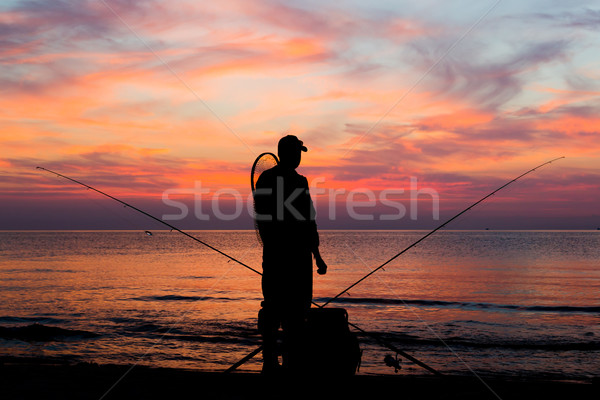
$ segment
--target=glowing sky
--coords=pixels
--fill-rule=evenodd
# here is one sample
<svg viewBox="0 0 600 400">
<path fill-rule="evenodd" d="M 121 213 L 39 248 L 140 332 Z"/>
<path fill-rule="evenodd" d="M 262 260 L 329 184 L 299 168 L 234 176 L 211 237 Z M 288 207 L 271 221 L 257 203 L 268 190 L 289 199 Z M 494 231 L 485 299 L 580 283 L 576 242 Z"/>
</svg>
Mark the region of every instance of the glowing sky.
<svg viewBox="0 0 600 400">
<path fill-rule="evenodd" d="M 442 218 L 453 214 L 520 173 L 555 157 L 566 156 L 501 193 L 460 227 L 572 228 L 585 229 L 600 227 L 600 139 L 600 3 L 591 1 L 266 1 L 209 1 L 42 0 L 38 1 L 3 1 L 0 7 L 0 175 L 2 229 L 128 227 L 93 203 L 100 198 L 34 168 L 39 165 L 68 175 L 161 214 L 170 211 L 161 200 L 164 190 L 193 187 L 197 180 L 212 192 L 226 188 L 249 194 L 249 170 L 257 154 L 275 150 L 278 138 L 287 133 L 297 134 L 309 147 L 299 171 L 311 179 L 322 177 L 324 189 L 381 189 L 408 188 L 411 176 L 439 193 Z M 239 224 L 189 221 L 190 228 L 251 227 L 243 218 Z M 405 220 L 363 223 L 362 227 L 404 228 L 417 226 Z M 343 219 L 322 223 L 324 227 L 354 227 Z"/>
</svg>

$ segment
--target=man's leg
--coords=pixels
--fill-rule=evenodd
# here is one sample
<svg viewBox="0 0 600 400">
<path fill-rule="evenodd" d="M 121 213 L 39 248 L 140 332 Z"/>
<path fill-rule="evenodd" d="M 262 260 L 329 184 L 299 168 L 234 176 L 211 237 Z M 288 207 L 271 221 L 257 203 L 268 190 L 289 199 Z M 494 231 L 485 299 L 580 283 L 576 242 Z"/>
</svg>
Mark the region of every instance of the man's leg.
<svg viewBox="0 0 600 400">
<path fill-rule="evenodd" d="M 283 358 L 283 366 L 289 371 L 297 374 L 301 373 L 307 369 L 306 351 L 305 347 L 306 343 L 306 309 L 297 306 L 285 310 L 282 320 L 282 325 L 284 337 Z"/>
<path fill-rule="evenodd" d="M 258 315 L 258 328 L 263 340 L 263 372 L 271 372 L 279 368 L 277 345 L 277 339 L 280 322 L 279 320 L 277 311 L 265 305 L 264 301 Z"/>
</svg>

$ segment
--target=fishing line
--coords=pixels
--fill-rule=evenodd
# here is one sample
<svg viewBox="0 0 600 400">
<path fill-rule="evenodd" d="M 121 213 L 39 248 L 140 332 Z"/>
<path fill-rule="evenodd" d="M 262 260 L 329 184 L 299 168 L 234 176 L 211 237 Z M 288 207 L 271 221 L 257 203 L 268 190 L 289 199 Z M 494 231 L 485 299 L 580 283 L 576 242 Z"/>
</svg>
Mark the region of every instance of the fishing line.
<svg viewBox="0 0 600 400">
<path fill-rule="evenodd" d="M 354 283 L 334 297 L 319 307 L 324 307 L 334 300 L 338 298 L 379 270 L 392 261 L 434 233 L 447 225 L 454 220 L 458 218 L 499 191 L 518 180 L 522 177 L 546 165 L 565 157 L 564 156 L 549 161 L 542 164 L 529 170 L 501 186 L 454 216 L 400 252 L 378 267 L 372 270 L 366 275 Z M 438 336 L 436 332 L 415 313 L 418 319 L 422 321 L 431 332 L 481 381 L 497 398 L 500 398 L 467 363 L 463 361 L 461 357 L 448 346 L 442 338 Z M 421 366 L 437 374 L 440 374 L 422 362 L 416 360 L 410 360 Z M 365 262 L 355 253 L 351 247 L 346 244 L 357 258 L 368 268 Z M 398 350 L 397 353 L 409 359 L 413 358 Z M 361 332 L 365 332 L 354 325 L 350 324 Z M 405 306 L 408 306 L 403 299 L 400 299 Z M 390 348 L 387 344 L 383 343 L 386 347 Z"/>
<path fill-rule="evenodd" d="M 507 203 L 511 202 L 511 199 L 506 196 L 505 197 L 493 196 L 487 201 L 479 205 L 476 210 L 468 214 L 464 214 L 455 220 L 453 224 L 456 229 L 461 229 L 460 226 L 465 226 L 467 223 L 476 221 L 477 218 L 486 214 L 493 206 L 502 204 L 502 202 Z M 482 226 L 479 228 L 466 228 L 469 229 L 488 229 L 493 230 L 492 222 L 481 221 Z M 526 184 L 522 181 L 516 183 L 515 181 L 512 192 L 515 194 L 515 189 L 522 187 Z M 516 194 L 518 196 L 518 191 L 517 189 Z M 514 200 L 518 202 L 518 199 Z"/>
<path fill-rule="evenodd" d="M 36 168 L 47 172 L 68 180 L 85 187 L 111 199 L 145 215 L 162 224 L 168 226 L 172 230 L 177 231 L 194 240 L 223 255 L 229 259 L 261 275 L 261 273 L 236 259 L 195 237 L 165 222 L 142 210 L 99 190 L 81 182 L 51 170 L 38 166 Z M 101 400 L 111 392 L 143 359 L 146 355 L 160 343 L 164 338 L 184 317 L 185 312 L 180 319 L 171 325 L 167 331 L 139 358 L 100 398 Z M 222 276 L 217 279 L 209 289 L 209 290 L 213 288 L 234 268 L 232 264 L 224 273 Z M 203 299 L 199 299 L 194 301 L 199 301 Z"/>
<path fill-rule="evenodd" d="M 408 250 L 452 221 L 468 211 L 475 206 L 505 187 L 526 175 L 545 165 L 565 157 L 560 157 L 538 166 L 526 172 L 502 186 L 459 213 L 396 255 L 332 298 L 322 305 L 318 305 L 313 300 L 312 304 L 320 308 L 322 308 L 360 283 Z M 150 214 L 110 195 L 81 182 L 51 170 L 39 166 L 35 168 L 51 173 L 85 187 L 135 210 L 167 226 L 172 230 L 175 230 L 217 252 L 232 260 L 250 270 L 262 276 L 262 273 L 201 240 Z M 390 345 L 384 344 L 389 348 L 406 357 L 412 361 L 437 374 L 440 374 L 432 368 Z M 227 372 L 234 369 L 248 360 L 258 353 L 262 347 L 261 345 L 259 348 L 226 371 Z M 349 324 L 362 332 L 366 332 L 353 324 Z"/>
<path fill-rule="evenodd" d="M 459 361 L 463 363 L 470 372 L 493 394 L 499 399 L 502 400 L 500 396 L 464 361 L 437 333 L 426 321 L 422 319 L 418 313 L 414 310 L 414 306 L 412 306 L 406 303 L 405 300 L 396 294 L 394 289 L 390 287 L 388 283 L 384 280 L 379 278 L 380 282 L 382 282 L 392 294 L 401 301 L 404 306 L 411 310 L 411 311 L 420 322 L 451 352 Z M 346 245 L 355 256 L 366 268 L 370 270 L 366 262 L 346 243 Z"/>
<path fill-rule="evenodd" d="M 262 276 L 262 273 L 227 254 L 193 236 L 158 218 L 142 210 L 112 196 L 93 187 L 71 178 L 51 170 L 39 166 L 35 168 L 42 170 L 73 182 L 96 192 L 145 215 L 167 226 L 172 230 L 175 230 L 194 240 L 223 255 L 229 259 Z M 398 354 L 402 355 L 410 360 L 439 375 L 441 374 L 425 364 L 391 345 L 386 343 L 379 338 L 375 338 L 379 342 Z M 233 365 L 224 372 L 229 372 L 234 370 L 239 366 L 243 364 L 252 358 L 262 350 L 262 344 L 254 351 Z M 349 325 L 362 332 L 368 335 L 368 332 L 366 332 L 354 324 L 349 324 Z M 324 307 L 312 301 L 312 304 L 320 308 Z"/>
<path fill-rule="evenodd" d="M 140 225 L 136 224 L 131 220 L 115 210 L 113 208 L 103 204 L 103 202 L 90 196 L 87 198 L 99 207 L 108 212 L 118 217 L 122 220 L 133 230 L 140 230 L 144 231 L 138 226 Z"/>
<path fill-rule="evenodd" d="M 197 242 L 215 251 L 231 260 L 256 273 L 262 276 L 262 273 L 255 269 L 236 259 L 213 246 L 162 220 L 130 204 L 86 184 L 51 170 L 38 166 L 36 168 L 58 176 L 85 187 L 122 204 L 127 207 L 139 212 L 156 221 L 168 227 L 172 230 L 179 232 Z"/>
<path fill-rule="evenodd" d="M 189 311 L 185 311 L 178 320 L 171 324 L 171 326 L 157 339 L 155 343 L 150 347 L 137 359 L 135 363 L 128 368 L 120 377 L 99 399 L 100 400 L 104 399 L 136 366 L 159 344 L 162 342 L 166 335 L 167 335 L 184 319 L 186 315 Z M 232 264 L 208 289 L 211 290 L 226 277 L 233 268 Z M 209 296 L 205 296 L 204 298 L 197 299 L 192 302 L 192 304 L 205 299 Z"/>
<path fill-rule="evenodd" d="M 566 157 L 562 156 L 551 160 L 537 166 L 527 171 L 496 189 L 449 219 L 404 249 L 367 274 L 357 281 L 330 299 L 321 306 L 319 307 L 324 307 L 350 290 L 362 282 L 394 260 L 427 238 L 476 206 L 504 188 L 528 174 L 537 170 L 537 169 L 556 161 Z"/>
<path fill-rule="evenodd" d="M 140 230 L 138 226 L 136 226 L 130 219 L 119 213 L 113 208 L 106 205 L 101 201 L 93 197 L 88 195 L 89 188 L 85 188 L 86 199 L 94 203 L 97 207 L 102 209 L 107 212 L 114 215 L 114 216 L 118 217 L 125 222 L 128 227 L 132 230 Z"/>
<path fill-rule="evenodd" d="M 251 170 L 251 186 L 254 201 L 256 194 L 256 183 L 262 172 L 275 166 L 279 163 L 278 157 L 271 153 L 267 152 L 259 155 L 256 159 Z M 348 325 L 351 326 L 362 333 L 375 339 L 378 343 L 413 362 L 418 365 L 439 376 L 443 375 L 442 374 L 415 358 L 411 356 L 387 342 L 383 340 L 378 336 L 372 334 L 355 325 L 348 321 Z M 263 344 L 256 349 L 232 365 L 224 372 L 228 373 L 233 371 L 251 359 L 263 349 Z M 260 235 L 257 222 L 257 217 L 256 208 L 254 208 L 254 220 L 256 233 L 259 243 L 263 245 Z M 324 307 L 311 300 L 311 304 L 319 308 Z M 253 206 L 256 206 L 255 200 Z"/>
<path fill-rule="evenodd" d="M 167 330 L 160 336 L 152 346 L 145 351 L 143 355 L 139 357 L 133 365 L 110 387 L 103 395 L 99 400 L 101 400 L 109 394 L 118 384 L 122 380 L 158 345 L 177 325 L 181 323 L 186 316 L 190 311 L 184 311 L 179 319 L 171 324 Z M 216 279 L 212 285 L 205 290 L 209 291 L 213 289 L 230 273 L 234 266 L 235 265 L 231 265 L 220 277 Z M 191 304 L 195 304 L 197 302 L 205 300 L 209 296 L 205 296 L 191 302 Z M 252 249 L 248 248 L 245 252 L 240 255 L 243 256 L 248 253 Z M 228 260 L 227 263 L 228 263 L 232 260 Z"/>
</svg>

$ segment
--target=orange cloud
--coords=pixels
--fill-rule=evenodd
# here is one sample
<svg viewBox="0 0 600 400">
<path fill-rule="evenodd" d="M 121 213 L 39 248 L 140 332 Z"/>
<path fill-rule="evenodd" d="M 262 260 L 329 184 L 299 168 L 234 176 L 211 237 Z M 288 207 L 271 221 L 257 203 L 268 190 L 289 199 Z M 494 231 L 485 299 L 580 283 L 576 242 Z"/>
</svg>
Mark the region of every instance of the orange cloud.
<svg viewBox="0 0 600 400">
<path fill-rule="evenodd" d="M 100 3 L 85 2 L 74 8 L 66 1 L 51 5 L 39 2 L 23 2 L 0 14 L 5 46 L 0 51 L 4 74 L 0 79 L 5 95 L 0 99 L 0 166 L 5 174 L 1 184 L 4 193 L 62 192 L 66 186 L 45 180 L 30 170 L 38 163 L 81 178 L 124 196 L 158 196 L 167 188 L 190 188 L 198 179 L 213 191 L 227 187 L 247 191 L 249 169 L 258 152 L 275 151 L 278 138 L 285 133 L 298 134 L 310 149 L 299 170 L 309 177 L 325 177 L 327 187 L 349 189 L 367 187 L 377 190 L 406 185 L 410 176 L 415 176 L 454 199 L 470 197 L 542 161 L 564 154 L 574 162 L 564 164 L 565 175 L 540 189 L 566 212 L 566 199 L 586 198 L 593 192 L 598 164 L 599 88 L 594 84 L 595 58 L 587 49 L 596 47 L 597 37 L 581 29 L 578 42 L 567 40 L 568 32 L 550 29 L 530 14 L 526 25 L 533 32 L 539 28 L 545 33 L 510 42 L 520 15 L 481 25 L 455 47 L 450 46 L 469 27 L 441 4 L 442 21 L 416 7 L 395 8 L 391 3 L 378 10 L 369 5 L 308 7 L 281 2 L 229 2 L 212 5 L 186 1 L 176 7 L 160 2 L 128 4 L 115 3 L 114 9 L 136 34 Z M 569 194 L 560 188 L 569 184 Z"/>
</svg>

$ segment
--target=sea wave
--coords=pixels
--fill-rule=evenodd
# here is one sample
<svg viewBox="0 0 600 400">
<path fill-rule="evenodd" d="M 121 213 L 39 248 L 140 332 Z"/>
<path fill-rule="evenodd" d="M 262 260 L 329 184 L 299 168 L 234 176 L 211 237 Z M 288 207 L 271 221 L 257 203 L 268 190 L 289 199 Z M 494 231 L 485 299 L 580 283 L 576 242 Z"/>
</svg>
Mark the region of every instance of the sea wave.
<svg viewBox="0 0 600 400">
<path fill-rule="evenodd" d="M 422 338 L 410 335 L 387 333 L 359 333 L 358 335 L 363 340 L 369 340 L 373 337 L 378 337 L 383 340 L 394 344 L 398 346 L 411 347 L 422 347 L 426 346 L 455 348 L 462 347 L 484 349 L 501 348 L 499 349 L 518 350 L 563 351 L 595 351 L 600 350 L 600 341 L 595 340 L 587 341 L 577 341 L 554 339 L 537 340 L 525 339 L 515 339 L 487 338 L 480 340 L 461 337 L 437 338 Z"/>
<path fill-rule="evenodd" d="M 0 316 L 0 324 L 8 323 L 15 324 L 31 323 L 52 324 L 58 324 L 66 321 L 63 319 L 48 317 L 24 317 L 4 316 Z"/>
<path fill-rule="evenodd" d="M 201 296 L 194 296 L 172 295 L 162 295 L 160 296 L 143 296 L 131 298 L 128 300 L 147 301 L 205 301 L 209 300 L 228 301 L 240 300 L 228 297 Z"/>
<path fill-rule="evenodd" d="M 410 300 L 383 298 L 361 298 L 345 297 L 333 300 L 332 303 L 349 304 L 397 305 L 428 307 L 440 307 L 455 308 L 496 310 L 504 310 L 526 312 L 541 312 L 564 313 L 600 313 L 600 306 L 580 306 L 558 305 L 514 305 L 487 303 L 446 301 L 436 300 L 426 300 L 414 299 Z M 325 302 L 329 299 L 323 298 L 315 301 Z"/>
<path fill-rule="evenodd" d="M 42 324 L 35 323 L 27 326 L 5 327 L 0 327 L 0 338 L 7 339 L 13 339 L 30 342 L 38 342 L 82 339 L 94 338 L 101 335 L 92 332 L 80 330 L 67 329 L 56 327 L 47 326 Z"/>
<path fill-rule="evenodd" d="M 77 273 L 81 271 L 74 270 L 70 269 L 66 269 L 38 268 L 30 268 L 32 269 L 24 268 L 14 268 L 10 269 L 4 269 L 0 270 L 1 273 L 12 273 L 10 274 L 19 273 Z"/>
<path fill-rule="evenodd" d="M 189 342 L 221 344 L 258 345 L 260 340 L 260 335 L 255 325 L 251 324 L 246 324 L 242 325 L 235 323 L 228 323 L 221 321 L 205 321 L 193 326 L 182 326 L 154 323 L 140 320 L 136 321 L 132 320 L 128 321 L 120 320 L 121 325 L 114 333 L 120 336 L 134 338 L 138 338 L 143 337 L 180 342 Z"/>
</svg>

